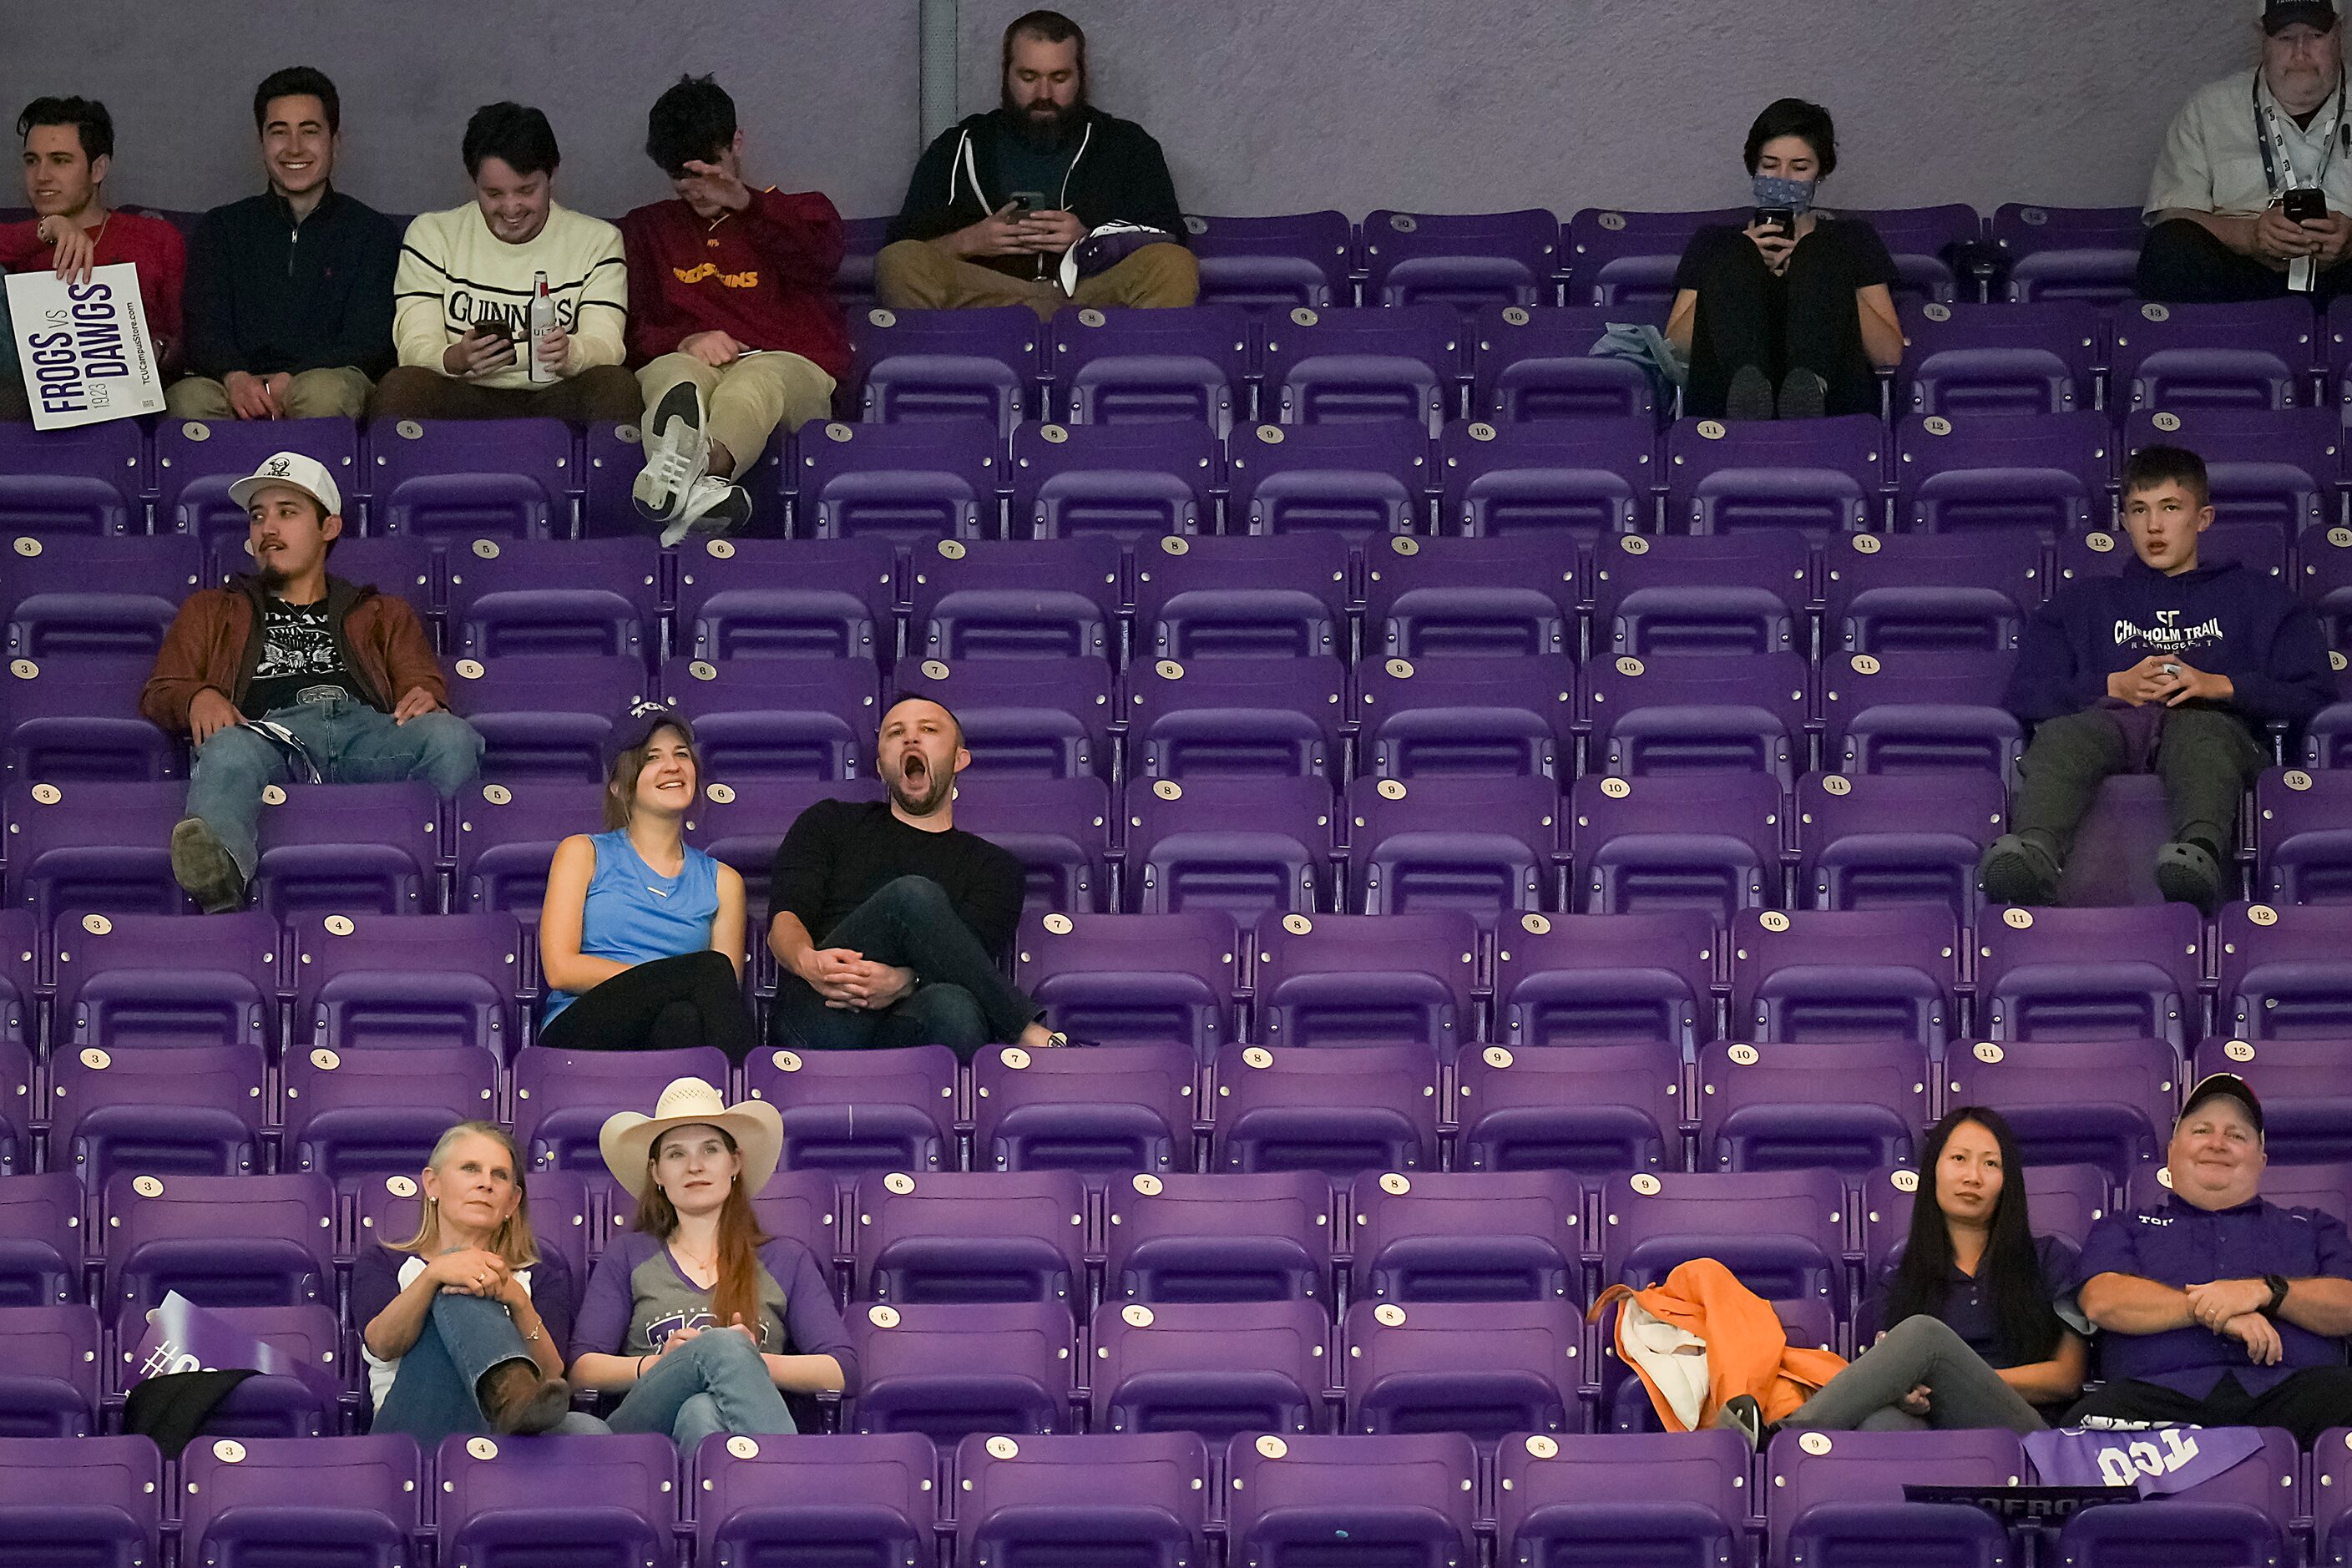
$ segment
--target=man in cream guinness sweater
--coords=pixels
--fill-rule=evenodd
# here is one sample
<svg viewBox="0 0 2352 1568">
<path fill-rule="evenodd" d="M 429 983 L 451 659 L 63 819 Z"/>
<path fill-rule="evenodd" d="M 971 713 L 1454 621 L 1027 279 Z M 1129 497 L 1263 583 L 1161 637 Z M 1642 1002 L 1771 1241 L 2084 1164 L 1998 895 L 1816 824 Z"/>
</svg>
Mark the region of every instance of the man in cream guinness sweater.
<svg viewBox="0 0 2352 1568">
<path fill-rule="evenodd" d="M 640 409 L 635 377 L 625 368 L 627 283 L 622 240 L 614 225 L 562 208 L 552 198 L 560 156 L 551 126 L 541 110 L 503 101 L 479 109 L 467 124 L 462 156 L 476 192 L 473 203 L 414 218 L 404 239 L 394 287 L 394 338 L 400 364 L 379 383 L 369 408 L 373 418 L 558 417 L 580 422 L 635 420 Z M 525 341 L 536 273 L 548 275 L 555 322 L 534 344 Z M 534 381 L 525 354 L 535 354 L 545 376 Z"/>
</svg>

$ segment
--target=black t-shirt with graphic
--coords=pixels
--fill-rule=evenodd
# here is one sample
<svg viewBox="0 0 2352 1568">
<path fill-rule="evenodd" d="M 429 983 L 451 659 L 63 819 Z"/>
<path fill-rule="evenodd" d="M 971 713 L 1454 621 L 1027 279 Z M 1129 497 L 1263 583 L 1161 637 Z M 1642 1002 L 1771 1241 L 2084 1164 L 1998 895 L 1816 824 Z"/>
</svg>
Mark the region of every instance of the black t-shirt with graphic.
<svg viewBox="0 0 2352 1568">
<path fill-rule="evenodd" d="M 273 596 L 265 601 L 262 654 L 248 685 L 243 707 L 247 718 L 259 719 L 275 710 L 330 693 L 362 700 L 340 658 L 329 623 L 326 600 L 296 605 Z"/>
</svg>

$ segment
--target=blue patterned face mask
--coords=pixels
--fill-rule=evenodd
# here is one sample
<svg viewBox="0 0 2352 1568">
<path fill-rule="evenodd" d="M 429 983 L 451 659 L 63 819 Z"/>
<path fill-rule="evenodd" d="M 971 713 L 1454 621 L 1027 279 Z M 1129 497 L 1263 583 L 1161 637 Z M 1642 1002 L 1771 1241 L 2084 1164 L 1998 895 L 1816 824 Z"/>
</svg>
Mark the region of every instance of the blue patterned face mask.
<svg viewBox="0 0 2352 1568">
<path fill-rule="evenodd" d="M 1755 205 L 1760 207 L 1786 207 L 1801 216 L 1811 208 L 1817 190 L 1818 181 L 1801 181 L 1759 174 L 1752 178 Z"/>
</svg>

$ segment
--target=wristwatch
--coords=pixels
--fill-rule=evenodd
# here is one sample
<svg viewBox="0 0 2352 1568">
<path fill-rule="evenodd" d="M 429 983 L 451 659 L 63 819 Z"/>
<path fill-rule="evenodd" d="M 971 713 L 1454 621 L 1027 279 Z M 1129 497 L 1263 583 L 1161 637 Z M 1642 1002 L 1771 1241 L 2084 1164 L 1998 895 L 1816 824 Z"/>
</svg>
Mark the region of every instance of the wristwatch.
<svg viewBox="0 0 2352 1568">
<path fill-rule="evenodd" d="M 2289 1293 L 2290 1282 L 2285 1277 L 2276 1274 L 2269 1274 L 2262 1278 L 2271 1291 L 2270 1300 L 2258 1310 L 2263 1316 L 2274 1318 L 2282 1307 Z"/>
</svg>

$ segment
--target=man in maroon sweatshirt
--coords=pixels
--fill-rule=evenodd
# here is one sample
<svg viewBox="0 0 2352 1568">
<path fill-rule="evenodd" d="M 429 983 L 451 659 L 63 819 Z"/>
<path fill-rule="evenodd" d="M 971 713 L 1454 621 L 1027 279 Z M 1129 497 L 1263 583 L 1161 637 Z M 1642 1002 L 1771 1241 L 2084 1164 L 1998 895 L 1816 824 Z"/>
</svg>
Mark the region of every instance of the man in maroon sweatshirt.
<svg viewBox="0 0 2352 1568">
<path fill-rule="evenodd" d="M 756 463 L 779 424 L 790 430 L 828 413 L 833 389 L 850 360 L 847 335 L 830 289 L 845 246 L 841 217 L 825 195 L 753 188 L 742 174 L 742 142 L 732 99 L 708 76 L 684 79 L 661 94 L 649 113 L 646 152 L 670 179 L 677 198 L 638 207 L 621 221 L 629 279 L 629 347 L 646 405 L 642 431 L 647 458 L 632 492 L 640 510 L 664 526 L 666 545 L 692 534 L 725 534 L 749 520 L 750 501 L 734 480 Z"/>
</svg>

